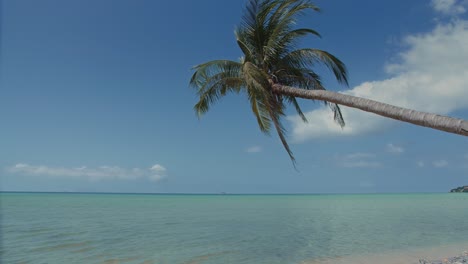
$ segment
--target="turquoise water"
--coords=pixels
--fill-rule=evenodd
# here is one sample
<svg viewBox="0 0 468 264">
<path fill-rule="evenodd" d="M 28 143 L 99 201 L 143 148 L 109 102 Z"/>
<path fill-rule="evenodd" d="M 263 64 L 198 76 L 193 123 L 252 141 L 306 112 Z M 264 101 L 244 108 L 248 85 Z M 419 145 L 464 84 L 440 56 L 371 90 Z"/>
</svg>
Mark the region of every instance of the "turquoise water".
<svg viewBox="0 0 468 264">
<path fill-rule="evenodd" d="M 468 194 L 391 194 L 369 195 L 145 195 L 1 193 L 1 263 L 164 263 L 171 264 L 254 263 L 283 264 L 353 255 L 446 245 L 468 242 Z"/>
</svg>

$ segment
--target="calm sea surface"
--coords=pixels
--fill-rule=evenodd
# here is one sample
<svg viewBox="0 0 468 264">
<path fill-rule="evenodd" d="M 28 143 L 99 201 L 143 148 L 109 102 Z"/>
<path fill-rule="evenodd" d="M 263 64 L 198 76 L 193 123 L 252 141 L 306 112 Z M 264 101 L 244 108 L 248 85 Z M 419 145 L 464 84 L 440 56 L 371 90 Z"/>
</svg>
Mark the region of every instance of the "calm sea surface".
<svg viewBox="0 0 468 264">
<path fill-rule="evenodd" d="M 217 263 L 256 264 L 311 263 L 315 260 L 338 258 L 348 256 L 401 251 L 412 249 L 468 244 L 468 194 L 390 194 L 368 195 L 156 195 L 0 193 L 1 231 L 0 263 L 127 263 L 208 264 Z"/>
</svg>

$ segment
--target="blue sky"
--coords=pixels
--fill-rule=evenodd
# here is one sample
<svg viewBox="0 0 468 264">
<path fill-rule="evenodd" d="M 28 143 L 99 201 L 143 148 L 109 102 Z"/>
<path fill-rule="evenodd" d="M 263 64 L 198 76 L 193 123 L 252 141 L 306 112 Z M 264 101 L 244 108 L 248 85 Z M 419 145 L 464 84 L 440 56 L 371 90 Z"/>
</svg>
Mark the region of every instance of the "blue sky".
<svg viewBox="0 0 468 264">
<path fill-rule="evenodd" d="M 0 191 L 46 191 L 230 193 L 325 193 L 398 192 L 444 192 L 453 187 L 468 183 L 468 139 L 464 137 L 393 121 L 347 108 L 343 109 L 347 125 L 343 130 L 336 125 L 322 104 L 302 100 L 301 104 L 309 117 L 309 124 L 299 123 L 292 110 L 284 121 L 300 172 L 295 171 L 279 140 L 260 133 L 245 97 L 234 95 L 226 97 L 199 121 L 192 109 L 197 99 L 188 84 L 194 65 L 214 59 L 238 59 L 241 55 L 232 32 L 240 20 L 245 0 L 158 1 L 88 0 L 75 1 L 51 0 L 3 0 L 1 11 L 0 152 Z M 322 13 L 311 13 L 301 18 L 300 26 L 314 28 L 322 34 L 322 39 L 307 39 L 302 46 L 325 49 L 345 62 L 349 70 L 350 87 L 339 86 L 326 70 L 321 70 L 327 89 L 370 98 L 405 107 L 468 119 L 468 4 L 465 0 L 397 1 L 317 1 Z"/>
</svg>

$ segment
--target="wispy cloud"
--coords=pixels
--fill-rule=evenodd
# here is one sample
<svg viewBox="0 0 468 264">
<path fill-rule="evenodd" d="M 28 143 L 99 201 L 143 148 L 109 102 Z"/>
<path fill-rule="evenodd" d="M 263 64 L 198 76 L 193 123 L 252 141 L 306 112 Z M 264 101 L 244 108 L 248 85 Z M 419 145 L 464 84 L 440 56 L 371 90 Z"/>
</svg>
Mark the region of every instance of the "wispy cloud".
<svg viewBox="0 0 468 264">
<path fill-rule="evenodd" d="M 402 153 L 406 150 L 403 147 L 395 145 L 391 143 L 388 143 L 386 147 L 386 151 L 390 153 L 394 153 L 397 154 Z"/>
<path fill-rule="evenodd" d="M 382 166 L 381 162 L 375 160 L 376 156 L 374 154 L 370 153 L 363 153 L 359 152 L 357 153 L 353 153 L 342 156 L 338 156 L 337 158 L 337 162 L 338 166 L 348 168 L 377 168 Z"/>
<path fill-rule="evenodd" d="M 368 81 L 342 93 L 359 97 L 367 98 L 407 108 L 441 114 L 447 114 L 456 110 L 468 108 L 468 55 L 468 20 L 456 19 L 448 23 L 437 25 L 431 32 L 407 36 L 403 41 L 407 49 L 396 55 L 393 63 L 387 65 L 386 69 L 390 77 L 383 80 Z M 347 125 L 342 129 L 333 121 L 333 115 L 327 107 L 322 107 L 306 113 L 309 123 L 304 123 L 299 116 L 288 116 L 287 120 L 292 124 L 292 137 L 294 141 L 300 142 L 320 137 L 343 136 L 350 136 L 366 134 L 387 129 L 397 123 L 385 118 L 362 111 L 342 106 L 342 111 Z"/>
<path fill-rule="evenodd" d="M 252 146 L 246 149 L 247 154 L 248 153 L 258 153 L 262 151 L 262 148 L 259 146 Z"/>
<path fill-rule="evenodd" d="M 134 180 L 144 178 L 155 182 L 160 181 L 167 177 L 167 170 L 161 165 L 157 164 L 148 169 L 143 169 L 137 168 L 127 169 L 116 166 L 102 166 L 91 168 L 85 166 L 69 168 L 65 167 L 54 167 L 42 165 L 31 165 L 24 163 L 19 163 L 6 169 L 9 173 L 45 177 L 78 178 L 85 179 L 92 181 L 111 180 Z"/>
<path fill-rule="evenodd" d="M 433 162 L 432 165 L 436 168 L 442 168 L 447 167 L 449 163 L 447 162 L 449 161 L 443 160 L 437 160 Z"/>
<path fill-rule="evenodd" d="M 445 15 L 458 15 L 462 14 L 466 12 L 465 6 L 468 2 L 465 0 L 459 1 L 461 0 L 431 0 L 431 5 L 435 11 L 439 12 Z"/>
<path fill-rule="evenodd" d="M 418 161 L 416 164 L 417 166 L 421 168 L 425 167 L 425 163 L 422 161 Z"/>
<path fill-rule="evenodd" d="M 353 153 L 345 155 L 343 158 L 349 160 L 356 159 L 375 158 L 376 155 L 371 153 L 355 152 L 357 153 Z"/>
</svg>

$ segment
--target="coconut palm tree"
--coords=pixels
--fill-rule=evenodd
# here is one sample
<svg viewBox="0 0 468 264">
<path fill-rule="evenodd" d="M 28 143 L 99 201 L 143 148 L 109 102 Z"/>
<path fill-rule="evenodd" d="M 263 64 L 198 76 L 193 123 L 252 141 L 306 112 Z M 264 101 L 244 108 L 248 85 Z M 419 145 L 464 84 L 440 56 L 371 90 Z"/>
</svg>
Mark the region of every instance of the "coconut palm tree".
<svg viewBox="0 0 468 264">
<path fill-rule="evenodd" d="M 189 84 L 198 91 L 199 101 L 194 107 L 197 114 L 201 116 L 209 110 L 211 105 L 228 93 L 246 93 L 260 129 L 264 133 L 269 134 L 273 126 L 294 165 L 294 156 L 287 142 L 284 127 L 281 122 L 287 105 L 292 105 L 305 123 L 307 120 L 300 107 L 296 98 L 301 98 L 324 101 L 334 113 L 334 119 L 341 127 L 345 125 L 339 106 L 344 105 L 410 123 L 468 136 L 468 122 L 463 120 L 410 110 L 366 99 L 338 93 L 325 90 L 319 76 L 314 70 L 315 65 L 324 65 L 330 69 L 339 83 L 348 85 L 347 71 L 344 63 L 330 53 L 322 50 L 310 48 L 296 48 L 300 39 L 309 35 L 320 37 L 319 33 L 312 29 L 306 28 L 295 28 L 297 17 L 308 10 L 319 11 L 319 8 L 307 0 L 250 0 L 245 8 L 242 21 L 235 31 L 237 43 L 243 53 L 243 57 L 239 61 L 223 60 L 212 61 L 195 66 L 195 72 Z"/>
</svg>

